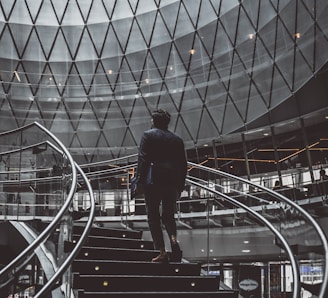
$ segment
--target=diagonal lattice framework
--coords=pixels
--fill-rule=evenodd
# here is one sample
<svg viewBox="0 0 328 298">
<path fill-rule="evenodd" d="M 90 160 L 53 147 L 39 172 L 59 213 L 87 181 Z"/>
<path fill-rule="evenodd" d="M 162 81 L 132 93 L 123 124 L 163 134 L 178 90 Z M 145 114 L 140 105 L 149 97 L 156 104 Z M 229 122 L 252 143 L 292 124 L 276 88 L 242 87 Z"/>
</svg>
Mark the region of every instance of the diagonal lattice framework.
<svg viewBox="0 0 328 298">
<path fill-rule="evenodd" d="M 59 136 L 72 151 L 82 155 L 82 162 L 134 153 L 143 130 L 149 127 L 150 111 L 159 106 L 170 111 L 173 119 L 171 128 L 183 137 L 188 148 L 243 128 L 253 121 L 282 104 L 319 71 L 327 61 L 328 29 L 327 13 L 328 3 L 323 0 L 311 1 L 303 0 L 229 1 L 225 0 L 187 1 L 160 0 L 80 1 L 34 1 L 13 0 L 0 2 L 0 102 L 1 130 L 7 130 L 37 120 Z"/>
</svg>

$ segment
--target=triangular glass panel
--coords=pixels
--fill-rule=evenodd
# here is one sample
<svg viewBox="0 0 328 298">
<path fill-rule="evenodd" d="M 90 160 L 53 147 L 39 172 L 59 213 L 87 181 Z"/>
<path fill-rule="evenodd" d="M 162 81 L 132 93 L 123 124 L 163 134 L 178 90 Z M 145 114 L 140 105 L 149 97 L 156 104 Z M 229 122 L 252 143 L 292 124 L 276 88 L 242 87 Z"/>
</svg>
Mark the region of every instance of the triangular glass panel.
<svg viewBox="0 0 328 298">
<path fill-rule="evenodd" d="M 176 29 L 177 19 L 179 10 L 181 3 L 180 1 L 174 1 L 168 5 L 161 1 L 161 5 L 160 12 L 162 14 L 163 18 L 163 20 L 170 33 L 170 36 L 174 36 Z"/>
<path fill-rule="evenodd" d="M 249 19 L 251 24 L 254 29 L 258 23 L 258 19 L 261 14 L 259 12 L 260 6 L 263 1 L 259 0 L 253 0 L 252 2 L 244 1 L 241 3 L 242 7 L 241 12 L 241 19 L 243 23 L 243 26 L 241 27 L 244 27 L 244 21 L 248 20 Z M 256 31 L 252 30 L 254 31 L 250 31 L 250 33 L 254 33 Z M 267 2 L 268 4 L 268 0 L 263 2 Z M 247 17 L 244 15 L 245 13 L 247 16 Z M 237 29 L 240 29 L 240 25 L 239 28 Z"/>
<path fill-rule="evenodd" d="M 225 14 L 221 15 L 220 22 L 225 34 L 228 36 L 231 41 L 235 41 L 236 39 L 236 28 L 238 28 L 238 25 L 239 9 L 233 9 L 231 10 Z M 222 30 L 221 28 L 218 30 Z"/>
<path fill-rule="evenodd" d="M 240 114 L 236 108 L 236 107 L 230 99 L 228 96 L 228 100 L 226 104 L 225 109 L 223 124 L 222 129 L 222 134 L 226 134 L 231 132 L 244 126 L 244 123 L 242 119 Z"/>
<path fill-rule="evenodd" d="M 146 15 L 139 15 L 136 17 L 138 25 L 139 28 L 140 26 L 140 31 L 141 31 L 147 47 L 149 46 L 151 41 L 154 34 L 153 33 L 155 21 L 156 19 L 157 11 L 155 11 L 147 13 L 147 17 L 144 16 Z M 130 35 L 133 36 L 133 33 Z"/>
<path fill-rule="evenodd" d="M 33 103 L 30 99 L 26 98 L 22 98 L 24 99 L 15 100 L 11 100 L 11 104 L 15 112 L 15 117 L 17 122 L 19 126 L 23 126 L 25 123 L 26 118 L 28 114 L 29 110 L 33 104 Z M 14 94 L 13 97 L 15 96 Z"/>
<path fill-rule="evenodd" d="M 158 14 L 156 20 L 156 21 L 152 29 L 153 30 L 152 37 L 150 42 L 150 46 L 152 50 L 156 47 L 162 48 L 163 47 L 170 47 L 172 40 L 171 34 L 170 34 L 164 21 L 161 14 Z"/>
<path fill-rule="evenodd" d="M 192 1 L 184 1 L 183 3 L 190 19 L 194 26 L 195 27 L 197 27 L 198 23 L 199 16 L 200 12 L 200 8 L 202 4 L 202 1 L 200 0 L 196 0 Z"/>
<path fill-rule="evenodd" d="M 89 1 L 77 0 L 77 4 L 79 9 L 80 9 L 82 17 L 85 22 L 89 21 L 88 18 L 91 9 L 91 5 L 92 7 L 93 3 L 96 3 L 100 1 Z"/>
<path fill-rule="evenodd" d="M 67 114 L 69 117 L 70 121 L 71 121 L 74 128 L 77 129 L 79 125 L 85 109 L 86 107 L 86 102 L 78 99 L 72 98 L 66 98 L 64 102 Z"/>
<path fill-rule="evenodd" d="M 176 122 L 173 130 L 176 134 L 182 138 L 185 144 L 185 149 L 189 148 L 194 147 L 195 144 L 197 139 L 195 138 L 194 131 L 190 130 L 189 123 L 190 121 L 187 119 L 191 120 L 190 115 L 192 118 L 191 112 L 187 112 L 185 113 L 180 113 L 178 117 L 176 118 Z M 173 122 L 172 125 L 174 124 Z"/>
<path fill-rule="evenodd" d="M 275 67 L 274 73 L 272 84 L 271 99 L 270 108 L 272 108 L 278 105 L 292 94 L 291 87 L 286 84 L 291 82 L 286 82 L 286 81 L 277 70 Z"/>
<path fill-rule="evenodd" d="M 42 111 L 39 110 L 38 106 L 35 101 L 36 100 L 31 100 L 31 104 L 28 111 L 27 109 L 27 111 L 25 116 L 24 125 L 34 122 L 38 122 L 43 121 Z M 44 123 L 41 122 L 42 126 Z"/>
<path fill-rule="evenodd" d="M 257 91 L 254 85 L 252 83 L 248 101 L 247 118 L 245 119 L 245 123 L 249 123 L 257 119 L 269 111 L 268 108 L 262 98 L 262 97 Z"/>
<path fill-rule="evenodd" d="M 128 23 L 126 19 L 120 19 L 112 22 L 112 25 L 113 29 L 116 33 L 116 37 L 118 40 L 121 48 L 124 49 L 125 49 L 128 41 L 128 39 L 130 36 L 132 24 L 135 22 Z"/>
<path fill-rule="evenodd" d="M 36 99 L 38 100 L 38 104 L 42 112 L 43 117 L 42 119 L 45 124 L 46 127 L 51 127 L 55 118 L 56 118 L 56 114 L 59 109 L 60 105 L 60 99 L 58 98 L 54 98 L 48 99 L 50 98 L 46 99 Z"/>
<path fill-rule="evenodd" d="M 211 114 L 208 113 L 208 109 L 204 106 L 203 110 L 199 125 L 199 127 L 197 139 L 200 140 L 209 140 L 218 138 L 220 134 L 218 128 L 215 123 L 214 119 L 213 119 Z"/>
<path fill-rule="evenodd" d="M 141 33 L 139 28 L 136 22 L 133 22 L 133 24 L 131 30 L 131 34 L 128 41 L 126 48 L 126 54 L 137 53 L 141 51 L 144 51 L 147 46 L 147 45 L 142 34 Z"/>
<path fill-rule="evenodd" d="M 40 0 L 26 0 L 26 1 L 28 8 L 29 11 L 31 15 L 32 21 L 34 22 L 40 17 L 39 13 L 41 4 L 43 5 L 44 3 L 44 1 Z"/>
<path fill-rule="evenodd" d="M 87 90 L 85 85 L 83 85 L 83 81 L 81 79 L 80 75 L 76 69 L 76 67 L 74 63 L 68 75 L 68 78 L 66 82 L 66 91 L 71 93 L 70 94 L 73 96 L 81 96 L 85 95 L 86 90 Z M 82 88 L 81 89 L 81 84 L 84 87 Z"/>
<path fill-rule="evenodd" d="M 74 26 L 74 30 L 73 31 L 71 26 L 62 26 L 62 31 L 64 35 L 65 39 L 65 42 L 69 49 L 72 56 L 73 57 L 75 57 L 77 52 L 81 47 L 80 44 L 83 40 L 82 36 L 88 36 L 88 34 L 83 34 L 88 31 L 86 31 L 84 26 Z M 87 53 L 87 51 L 91 49 L 89 44 L 89 47 L 82 50 L 86 53 Z M 59 38 L 57 38 L 56 43 L 60 42 L 59 41 Z M 87 40 L 90 40 L 89 36 Z M 94 49 L 92 49 L 92 52 L 94 52 Z"/>
<path fill-rule="evenodd" d="M 131 70 L 128 64 L 124 58 L 123 59 L 122 64 L 118 74 L 119 76 L 118 80 L 119 84 L 116 85 L 115 88 L 116 95 L 127 95 L 136 94 L 136 92 L 138 88 L 138 83 L 131 73 Z"/>
<path fill-rule="evenodd" d="M 100 61 L 96 67 L 96 69 L 95 74 L 92 82 L 89 94 L 93 94 L 96 95 L 98 94 L 97 89 L 98 88 L 106 88 L 107 90 L 106 94 L 108 95 L 110 93 L 108 89 L 109 82 L 108 78 L 109 74 L 106 74 L 106 69 L 105 71 L 104 67 Z M 99 92 L 99 96 L 103 94 Z"/>
<path fill-rule="evenodd" d="M 85 23 L 82 16 L 76 1 L 68 1 L 67 3 L 67 7 L 63 16 L 62 22 L 62 26 L 67 27 L 74 25 L 74 29 L 73 32 L 75 32 L 75 26 L 81 26 L 83 27 Z M 72 32 L 71 36 L 73 39 L 73 35 L 74 35 Z"/>
<path fill-rule="evenodd" d="M 143 66 L 144 72 L 142 73 L 141 82 L 141 90 L 146 89 L 145 91 L 149 93 L 156 92 L 160 92 L 163 80 L 163 79 L 161 75 L 158 71 L 158 67 L 157 66 L 154 62 L 149 52 L 148 53 L 147 58 L 144 68 Z"/>
<path fill-rule="evenodd" d="M 65 88 L 65 83 L 68 77 L 68 74 L 71 68 L 71 63 L 67 62 L 60 62 L 58 63 L 54 62 L 50 62 L 49 65 L 50 70 L 51 68 L 51 72 L 55 79 L 56 85 L 60 93 L 62 94 Z"/>
<path fill-rule="evenodd" d="M 78 70 L 79 74 L 84 86 L 85 86 L 86 90 L 89 90 L 92 82 L 94 78 L 97 65 L 98 61 L 96 60 L 88 60 L 86 61 L 76 62 L 76 66 Z"/>
<path fill-rule="evenodd" d="M 7 131 L 17 128 L 17 123 L 14 111 L 13 110 L 11 105 L 9 105 L 8 101 L 10 101 L 10 98 L 9 100 L 5 98 L 1 98 L 0 101 L 0 111 L 1 127 L 1 131 Z"/>
<path fill-rule="evenodd" d="M 67 1 L 64 1 L 50 0 L 51 2 L 52 7 L 54 7 L 55 12 L 59 22 L 61 25 L 64 15 L 64 14 L 67 8 Z"/>
<path fill-rule="evenodd" d="M 105 98 L 98 96 L 92 98 L 90 104 L 92 107 L 92 111 L 94 111 L 95 117 L 96 117 L 100 127 L 101 128 L 103 127 L 104 123 L 107 119 L 107 116 L 108 110 L 110 107 L 110 105 L 111 101 L 103 99 Z"/>
<path fill-rule="evenodd" d="M 326 59 L 322 59 L 318 57 L 326 57 L 327 50 L 328 46 L 328 42 L 327 35 L 323 35 L 325 34 L 321 31 L 317 31 L 317 36 L 316 38 L 317 40 L 315 44 L 315 54 L 317 58 L 315 62 L 315 70 L 317 71 L 327 62 Z"/>
<path fill-rule="evenodd" d="M 36 33 L 35 30 L 32 30 L 31 34 L 24 50 L 23 57 L 21 57 L 25 60 L 30 61 L 35 61 L 36 54 L 37 52 L 37 60 L 41 62 L 46 61 L 42 48 Z"/>
<path fill-rule="evenodd" d="M 168 61 L 170 53 L 171 48 L 171 44 L 164 44 L 164 45 L 151 48 L 152 59 L 153 58 L 157 66 L 157 71 L 161 73 L 162 76 L 164 76 L 165 72 L 168 76 L 171 70 L 172 72 L 174 68 L 173 65 L 168 65 Z"/>
<path fill-rule="evenodd" d="M 135 140 L 135 139 L 131 133 L 129 129 L 130 128 L 127 128 L 126 133 L 124 137 L 123 141 L 121 145 L 122 148 L 130 148 L 134 147 L 138 145 L 138 141 L 140 140 Z"/>
<path fill-rule="evenodd" d="M 58 30 L 58 34 L 54 43 L 53 46 L 51 53 L 48 59 L 49 59 L 49 62 L 62 62 L 70 64 L 71 63 L 68 62 L 72 60 L 72 56 L 71 56 L 65 40 L 63 36 L 61 29 L 59 32 Z"/>
<path fill-rule="evenodd" d="M 295 91 L 297 90 L 305 84 L 313 75 L 313 73 L 310 67 L 312 67 L 304 60 L 304 56 L 298 51 L 296 51 L 295 54 L 295 68 L 293 72 L 294 72 L 294 82 L 293 86 Z"/>
<path fill-rule="evenodd" d="M 97 52 L 97 56 L 99 56 L 100 57 L 102 53 L 106 36 L 108 30 L 108 26 L 104 26 L 104 23 L 100 23 L 102 24 L 90 24 L 88 25 L 88 29 L 90 33 L 90 37 L 94 46 L 95 46 Z"/>
<path fill-rule="evenodd" d="M 46 57 L 49 57 L 51 51 L 56 38 L 57 33 L 59 29 L 59 28 L 54 27 L 50 26 L 46 27 L 44 26 L 40 26 L 36 25 L 35 28 L 40 39 L 42 49 Z"/>
<path fill-rule="evenodd" d="M 287 5 L 283 6 L 285 7 L 279 6 L 280 13 L 279 11 L 279 21 L 283 24 L 284 30 L 286 30 L 290 36 L 294 36 L 295 32 L 296 25 L 297 19 L 296 12 L 297 14 L 297 1 L 288 1 Z"/>
<path fill-rule="evenodd" d="M 116 5 L 116 1 L 108 0 L 104 0 L 102 1 L 106 11 L 110 19 L 111 19 L 115 5 Z"/>
<path fill-rule="evenodd" d="M 207 96 L 206 101 L 206 105 L 208 109 L 208 111 L 214 121 L 216 126 L 221 133 L 224 117 L 225 106 L 227 95 L 222 93 L 215 98 L 213 98 L 209 99 Z"/>
<path fill-rule="evenodd" d="M 165 85 L 163 85 L 163 91 L 162 91 L 158 100 L 154 105 L 154 107 L 158 106 L 162 107 L 164 106 L 169 107 L 168 110 L 176 110 L 176 106 L 177 108 L 180 104 L 181 100 L 181 94 L 178 96 L 174 97 L 174 94 L 171 95 L 166 89 Z"/>
<path fill-rule="evenodd" d="M 13 10 L 10 16 L 10 23 L 23 25 L 32 25 L 33 23 L 33 19 L 32 21 L 31 16 L 25 2 L 21 1 L 19 5 L 16 4 L 13 8 Z"/>
<path fill-rule="evenodd" d="M 215 7 L 219 7 L 218 13 L 219 11 L 220 16 L 227 14 L 233 10 L 237 11 L 240 4 L 240 0 L 230 0 L 228 1 L 219 1 L 222 3 L 218 3 Z M 212 0 L 211 0 L 211 2 L 216 2 Z"/>
<path fill-rule="evenodd" d="M 266 13 L 259 13 L 258 27 L 258 31 L 262 30 L 263 27 L 263 30 L 265 26 L 269 26 L 274 27 L 275 25 L 275 20 L 277 16 L 277 12 L 275 7 L 273 7 L 272 2 L 274 1 L 260 1 L 260 12 L 266 11 L 264 12 Z M 275 30 L 272 31 L 266 30 L 266 32 L 274 32 Z M 270 33 L 267 33 L 267 35 L 271 35 Z M 272 35 L 271 37 L 273 39 Z"/>
<path fill-rule="evenodd" d="M 28 43 L 29 39 L 28 39 L 33 29 L 32 25 L 24 25 L 24 26 L 17 24 L 10 24 L 10 32 L 11 30 L 10 36 L 12 33 L 12 39 L 13 39 L 15 43 L 15 47 L 18 51 L 20 56 L 24 53 L 27 42 Z M 5 44 L 3 43 L 6 42 L 7 34 L 7 29 L 5 32 L 6 35 L 1 37 L 1 44 Z M 8 39 L 9 45 L 13 45 L 11 40 L 9 41 Z M 16 51 L 13 51 L 13 54 L 16 55 Z M 38 40 L 36 44 L 39 44 Z M 7 46 L 8 48 L 8 43 Z"/>
<path fill-rule="evenodd" d="M 2 10 L 4 13 L 4 15 L 6 19 L 10 19 L 9 18 L 12 12 L 12 10 L 17 1 L 15 0 L 6 0 L 6 1 L 2 3 L 1 1 L 0 4 L 1 8 L 2 6 Z"/>
<path fill-rule="evenodd" d="M 0 62 L 1 68 L 0 72 L 1 82 L 2 85 L 4 90 L 5 90 L 5 93 L 8 93 L 10 88 L 11 88 L 11 81 L 15 79 L 17 80 L 18 79 L 13 76 L 15 76 L 14 72 L 16 69 L 18 64 L 19 63 L 14 61 L 16 60 L 2 59 L 0 57 Z M 2 43 L 0 41 L 0 53 L 1 51 L 1 45 Z"/>
</svg>

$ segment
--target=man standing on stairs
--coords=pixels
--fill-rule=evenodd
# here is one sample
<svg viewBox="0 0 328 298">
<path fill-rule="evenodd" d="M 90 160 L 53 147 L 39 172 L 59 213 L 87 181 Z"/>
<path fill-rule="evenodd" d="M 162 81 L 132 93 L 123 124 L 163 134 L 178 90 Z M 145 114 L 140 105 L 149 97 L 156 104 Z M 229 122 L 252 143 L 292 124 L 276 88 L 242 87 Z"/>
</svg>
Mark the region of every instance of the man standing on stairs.
<svg viewBox="0 0 328 298">
<path fill-rule="evenodd" d="M 152 260 L 154 262 L 168 262 L 169 258 L 165 248 L 165 244 L 161 224 L 162 221 L 170 239 L 172 252 L 170 257 L 170 261 L 175 262 L 181 261 L 182 254 L 177 239 L 177 229 L 175 219 L 176 201 L 179 197 L 184 187 L 187 170 L 187 164 L 183 140 L 175 134 L 167 129 L 170 121 L 170 115 L 166 110 L 159 109 L 152 112 L 152 128 L 144 132 L 140 143 L 138 159 L 137 180 L 137 188 L 142 187 L 144 192 L 149 226 L 153 240 L 155 249 L 160 251 L 159 255 Z M 161 212 L 160 214 L 160 205 L 162 205 Z"/>
</svg>

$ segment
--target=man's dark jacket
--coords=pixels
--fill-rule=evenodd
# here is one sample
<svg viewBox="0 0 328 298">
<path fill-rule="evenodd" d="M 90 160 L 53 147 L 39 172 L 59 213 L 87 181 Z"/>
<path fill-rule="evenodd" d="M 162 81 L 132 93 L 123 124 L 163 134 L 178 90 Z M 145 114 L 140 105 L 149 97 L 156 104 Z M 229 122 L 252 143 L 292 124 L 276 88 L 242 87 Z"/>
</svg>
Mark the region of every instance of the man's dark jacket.
<svg viewBox="0 0 328 298">
<path fill-rule="evenodd" d="M 155 185 L 168 186 L 176 187 L 180 191 L 182 191 L 184 187 L 187 170 L 187 164 L 183 140 L 171 131 L 155 128 L 152 129 L 145 131 L 141 139 L 138 158 L 138 168 L 137 170 L 140 184 L 147 184 L 147 175 L 151 164 L 152 166 L 152 179 L 151 183 Z"/>
</svg>

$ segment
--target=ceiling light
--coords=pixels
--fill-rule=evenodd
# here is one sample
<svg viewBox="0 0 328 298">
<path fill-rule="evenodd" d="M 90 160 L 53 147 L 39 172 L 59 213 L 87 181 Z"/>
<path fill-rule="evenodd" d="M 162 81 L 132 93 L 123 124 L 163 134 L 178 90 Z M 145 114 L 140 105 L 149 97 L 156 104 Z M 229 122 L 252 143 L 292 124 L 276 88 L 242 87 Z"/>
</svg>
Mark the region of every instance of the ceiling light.
<svg viewBox="0 0 328 298">
<path fill-rule="evenodd" d="M 255 34 L 248 34 L 248 38 L 252 40 L 254 38 Z"/>
<path fill-rule="evenodd" d="M 244 244 L 248 244 L 250 242 L 248 240 L 244 240 L 243 242 Z"/>
<path fill-rule="evenodd" d="M 110 75 L 114 72 L 111 70 L 112 69 L 108 70 L 108 74 L 110 74 Z"/>
<path fill-rule="evenodd" d="M 188 52 L 192 55 L 194 55 L 196 52 L 196 50 L 194 49 L 192 49 Z"/>
<path fill-rule="evenodd" d="M 262 135 L 266 136 L 269 136 L 269 133 L 265 133 Z"/>
<path fill-rule="evenodd" d="M 15 69 L 14 74 L 15 76 L 18 81 L 21 82 L 21 80 L 19 75 L 17 71 Z"/>
<path fill-rule="evenodd" d="M 295 36 L 298 40 L 301 36 L 301 34 L 300 33 L 296 33 Z"/>
<path fill-rule="evenodd" d="M 150 83 L 148 82 L 150 82 L 148 78 L 146 80 L 145 78 L 145 83 L 148 84 Z"/>
</svg>

